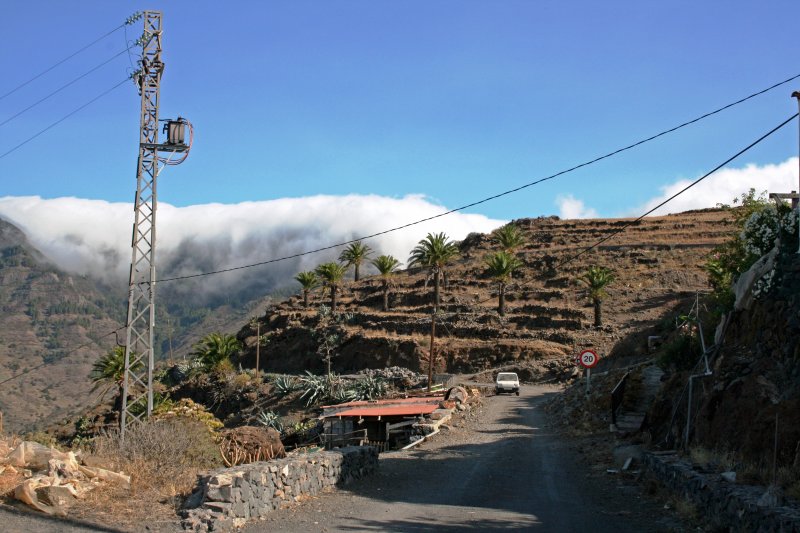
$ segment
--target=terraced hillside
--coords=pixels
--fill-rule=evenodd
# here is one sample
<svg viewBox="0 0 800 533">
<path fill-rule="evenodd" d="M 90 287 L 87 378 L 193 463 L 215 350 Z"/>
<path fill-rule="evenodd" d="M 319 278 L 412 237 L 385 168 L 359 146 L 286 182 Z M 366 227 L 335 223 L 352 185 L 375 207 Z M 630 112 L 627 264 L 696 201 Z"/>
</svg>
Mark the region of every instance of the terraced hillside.
<svg viewBox="0 0 800 533">
<path fill-rule="evenodd" d="M 0 220 L 0 383 L 0 410 L 5 414 L 5 430 L 16 431 L 50 423 L 87 406 L 94 398 L 90 391 L 92 385 L 87 376 L 95 359 L 115 345 L 114 336 L 109 334 L 125 320 L 119 317 L 120 303 L 107 296 L 90 280 L 67 274 L 48 263 L 39 252 L 28 243 L 23 233 L 10 223 Z"/>
<path fill-rule="evenodd" d="M 460 256 L 449 269 L 436 331 L 436 370 L 475 372 L 494 367 L 514 365 L 530 368 L 530 379 L 557 379 L 571 373 L 570 354 L 585 346 L 595 346 L 602 355 L 620 361 L 646 350 L 647 337 L 661 320 L 668 320 L 699 291 L 709 288 L 702 267 L 710 251 L 733 231 L 728 210 L 709 209 L 643 220 L 571 261 L 573 257 L 632 222 L 628 219 L 560 220 L 555 217 L 513 221 L 524 233 L 527 243 L 518 253 L 524 264 L 508 287 L 506 316 L 497 314 L 497 284 L 487 274 L 483 259 L 498 248 L 490 235 L 471 234 L 460 245 Z M 389 365 L 425 368 L 429 344 L 433 303 L 432 284 L 424 270 L 408 269 L 395 276 L 390 311 L 382 312 L 381 280 L 375 275 L 346 285 L 339 299 L 341 311 L 353 314 L 332 365 L 341 371 Z M 270 371 L 320 370 L 325 366 L 317 352 L 318 341 L 314 334 L 319 318 L 317 307 L 328 298 L 317 291 L 306 310 L 299 295 L 270 308 L 260 321 L 270 340 L 261 350 L 261 368 Z M 593 327 L 593 307 L 584 290 L 575 280 L 593 264 L 613 268 L 617 279 L 608 289 L 610 296 L 603 304 L 604 327 Z M 241 363 L 254 366 L 255 332 L 248 324 L 237 334 L 248 346 Z"/>
</svg>

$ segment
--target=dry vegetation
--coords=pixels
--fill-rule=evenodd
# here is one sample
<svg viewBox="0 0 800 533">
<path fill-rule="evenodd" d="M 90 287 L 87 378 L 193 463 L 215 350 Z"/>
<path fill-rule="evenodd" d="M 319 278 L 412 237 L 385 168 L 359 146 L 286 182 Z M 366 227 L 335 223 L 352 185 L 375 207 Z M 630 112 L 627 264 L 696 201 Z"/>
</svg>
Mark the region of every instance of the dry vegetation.
<svg viewBox="0 0 800 533">
<path fill-rule="evenodd" d="M 120 440 L 118 432 L 113 431 L 94 439 L 91 447 L 92 461 L 108 469 L 125 472 L 131 476 L 131 487 L 129 491 L 109 485 L 90 492 L 86 499 L 73 508 L 71 513 L 78 517 L 88 517 L 115 525 L 122 523 L 139 523 L 162 520 L 174 522 L 176 510 L 193 489 L 198 472 L 222 466 L 217 442 L 205 423 L 199 421 L 180 417 L 154 420 L 134 426 L 126 433 L 124 441 Z"/>
</svg>

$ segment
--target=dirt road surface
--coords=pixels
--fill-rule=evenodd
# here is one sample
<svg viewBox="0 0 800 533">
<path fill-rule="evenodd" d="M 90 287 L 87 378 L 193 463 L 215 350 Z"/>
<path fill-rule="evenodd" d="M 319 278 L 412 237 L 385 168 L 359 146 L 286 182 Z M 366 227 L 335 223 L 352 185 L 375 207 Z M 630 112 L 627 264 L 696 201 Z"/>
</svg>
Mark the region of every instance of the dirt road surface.
<svg viewBox="0 0 800 533">
<path fill-rule="evenodd" d="M 663 504 L 642 497 L 636 485 L 605 474 L 605 465 L 592 465 L 577 456 L 574 443 L 548 428 L 542 405 L 557 389 L 541 386 L 523 386 L 520 397 L 509 395 L 486 398 L 482 406 L 464 415 L 460 414 L 430 441 L 408 451 L 381 454 L 379 472 L 339 490 L 308 499 L 290 508 L 274 512 L 268 519 L 247 524 L 243 533 L 281 531 L 302 533 L 347 531 L 457 532 L 466 531 L 606 532 L 681 531 L 686 529 L 675 514 L 664 510 Z M 76 522 L 65 522 L 31 513 L 0 508 L 0 530 L 50 532 L 115 531 Z M 181 531 L 177 518 L 173 524 L 127 524 L 119 529 L 138 532 L 153 531 L 164 532 Z"/>
<path fill-rule="evenodd" d="M 382 454 L 378 474 L 338 491 L 309 500 L 295 508 L 278 511 L 266 520 L 250 524 L 243 530 L 248 533 L 267 531 L 305 532 L 372 531 L 441 532 L 500 530 L 548 532 L 581 532 L 672 531 L 684 529 L 675 516 L 662 510 L 661 505 L 640 497 L 637 488 L 616 483 L 614 479 L 587 475 L 587 465 L 577 461 L 575 452 L 564 444 L 562 438 L 547 428 L 542 404 L 555 389 L 539 386 L 523 386 L 520 396 L 488 397 L 476 420 L 464 419 L 413 450 Z"/>
</svg>

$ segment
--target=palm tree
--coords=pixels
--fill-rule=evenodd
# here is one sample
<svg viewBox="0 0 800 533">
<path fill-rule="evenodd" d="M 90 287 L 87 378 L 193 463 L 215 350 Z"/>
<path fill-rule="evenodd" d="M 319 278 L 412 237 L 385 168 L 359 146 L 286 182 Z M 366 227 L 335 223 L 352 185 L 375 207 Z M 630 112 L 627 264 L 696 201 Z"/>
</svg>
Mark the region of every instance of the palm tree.
<svg viewBox="0 0 800 533">
<path fill-rule="evenodd" d="M 206 369 L 214 369 L 227 361 L 240 350 L 242 346 L 240 341 L 234 335 L 215 333 L 210 333 L 201 339 L 192 353 L 204 365 Z"/>
<path fill-rule="evenodd" d="M 514 255 L 505 251 L 500 251 L 486 257 L 485 261 L 489 275 L 497 281 L 499 290 L 498 313 L 503 317 L 505 313 L 505 293 L 506 287 L 511 278 L 514 271 L 522 266 L 522 262 Z"/>
<path fill-rule="evenodd" d="M 601 302 L 608 294 L 605 289 L 615 278 L 613 271 L 608 268 L 594 265 L 596 266 L 590 266 L 587 272 L 577 278 L 577 281 L 583 284 L 587 289 L 587 295 L 594 305 L 594 324 L 596 328 L 602 325 Z"/>
<path fill-rule="evenodd" d="M 336 299 L 337 291 L 344 277 L 346 270 L 346 266 L 342 264 L 334 262 L 326 262 L 316 267 L 315 272 L 321 279 L 324 285 L 330 290 L 331 298 L 331 312 L 336 313 Z"/>
<path fill-rule="evenodd" d="M 302 286 L 303 300 L 303 304 L 306 309 L 308 306 L 308 296 L 310 292 L 319 285 L 319 279 L 314 271 L 304 271 L 299 273 L 293 278 Z"/>
<path fill-rule="evenodd" d="M 104 396 L 113 386 L 117 386 L 119 400 L 122 397 L 125 367 L 125 346 L 116 346 L 93 364 L 89 375 L 91 380 L 95 384 L 92 390 L 95 390 L 104 385 L 106 386 L 100 396 Z M 135 372 L 141 369 L 143 365 L 142 361 L 134 362 L 136 357 L 135 352 L 131 352 L 130 356 L 132 363 L 131 370 Z"/>
<path fill-rule="evenodd" d="M 449 241 L 448 237 L 443 233 L 434 234 L 430 233 L 412 250 L 408 263 L 410 267 L 418 265 L 429 268 L 434 278 L 434 295 L 435 309 L 438 309 L 440 298 L 440 279 L 444 271 L 444 267 L 458 255 L 458 249 L 455 243 Z"/>
<path fill-rule="evenodd" d="M 509 223 L 495 231 L 494 239 L 500 244 L 503 251 L 511 253 L 515 252 L 525 244 L 525 239 L 519 228 L 511 223 Z"/>
<path fill-rule="evenodd" d="M 383 311 L 389 311 L 389 291 L 391 278 L 396 270 L 400 265 L 400 261 L 395 258 L 391 255 L 382 255 L 371 261 L 371 264 L 376 267 L 382 279 L 383 295 Z"/>
<path fill-rule="evenodd" d="M 353 242 L 339 255 L 339 261 L 343 262 L 347 267 L 354 266 L 354 281 L 359 281 L 359 272 L 362 262 L 369 257 L 372 252 L 371 248 L 360 241 Z"/>
</svg>

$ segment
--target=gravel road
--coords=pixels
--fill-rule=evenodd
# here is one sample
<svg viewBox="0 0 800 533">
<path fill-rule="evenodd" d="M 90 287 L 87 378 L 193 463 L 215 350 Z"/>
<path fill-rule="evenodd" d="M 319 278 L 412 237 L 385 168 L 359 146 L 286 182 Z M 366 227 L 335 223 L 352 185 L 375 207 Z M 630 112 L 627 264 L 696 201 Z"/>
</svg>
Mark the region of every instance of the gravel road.
<svg viewBox="0 0 800 533">
<path fill-rule="evenodd" d="M 542 405 L 557 389 L 543 386 L 523 386 L 520 396 L 486 397 L 482 406 L 464 414 L 460 413 L 430 441 L 408 451 L 381 454 L 379 472 L 342 489 L 311 498 L 293 507 L 275 512 L 267 519 L 249 524 L 242 530 L 246 533 L 273 531 L 299 532 L 370 531 L 438 532 L 503 530 L 549 532 L 602 532 L 681 531 L 685 529 L 676 516 L 651 499 L 643 498 L 638 487 L 605 474 L 605 466 L 588 464 L 575 449 L 575 443 L 548 429 Z M 4 510 L 0 506 L 0 530 L 50 532 L 114 531 L 109 529 L 94 529 L 84 524 L 60 522 L 33 514 Z M 140 524 L 134 531 L 181 531 L 177 520 L 171 525 Z"/>
<path fill-rule="evenodd" d="M 658 503 L 640 498 L 637 488 L 617 483 L 614 479 L 587 474 L 587 468 L 560 436 L 548 429 L 541 406 L 554 389 L 540 386 L 523 386 L 520 396 L 487 397 L 482 408 L 413 450 L 382 454 L 378 474 L 343 489 L 305 502 L 297 507 L 276 512 L 268 519 L 248 525 L 244 532 L 280 531 L 295 532 L 369 531 L 443 532 L 496 530 L 574 532 L 672 531 L 682 529 L 674 516 L 664 512 Z"/>
</svg>

